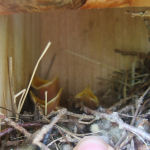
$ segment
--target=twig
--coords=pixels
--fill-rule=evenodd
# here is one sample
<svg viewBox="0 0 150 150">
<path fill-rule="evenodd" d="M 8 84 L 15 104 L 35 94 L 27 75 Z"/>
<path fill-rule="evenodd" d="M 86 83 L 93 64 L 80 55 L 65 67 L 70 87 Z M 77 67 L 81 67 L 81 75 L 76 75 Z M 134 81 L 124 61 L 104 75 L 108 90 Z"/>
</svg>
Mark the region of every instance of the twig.
<svg viewBox="0 0 150 150">
<path fill-rule="evenodd" d="M 131 12 L 131 16 L 134 17 L 143 17 L 141 18 L 145 17 L 143 18 L 149 18 L 150 16 L 150 11 L 148 10 L 144 11 L 136 12 Z"/>
<path fill-rule="evenodd" d="M 45 55 L 51 44 L 51 42 L 49 41 L 45 48 L 43 52 L 39 58 L 36 64 L 34 69 L 30 80 L 25 93 L 21 101 L 22 101 L 22 103 L 20 107 L 19 113 L 20 113 L 22 108 L 27 95 L 31 85 L 33 79 L 39 64 L 43 57 Z"/>
<path fill-rule="evenodd" d="M 57 146 L 56 142 L 53 143 L 55 144 L 56 150 L 59 150 L 58 145 Z M 52 135 L 51 137 L 53 141 L 55 140 L 54 139 Z"/>
<path fill-rule="evenodd" d="M 149 150 L 148 146 L 144 139 L 140 136 L 138 134 L 134 133 L 136 136 L 137 134 L 137 136 L 145 145 L 147 149 L 148 150 Z M 132 137 L 132 139 L 133 139 L 133 138 Z"/>
<path fill-rule="evenodd" d="M 49 76 L 53 65 L 56 58 L 56 53 L 55 53 L 52 58 L 47 72 L 45 76 L 45 78 L 46 80 Z"/>
<path fill-rule="evenodd" d="M 54 140 L 46 146 L 50 147 L 52 144 L 53 144 L 58 141 L 60 141 L 64 139 L 65 138 L 61 137 L 59 138 L 58 138 Z"/>
<path fill-rule="evenodd" d="M 78 57 L 91 63 L 99 65 L 104 65 L 108 68 L 113 71 L 120 72 L 121 72 L 121 71 L 113 67 L 111 67 L 111 66 L 101 62 L 95 60 L 87 57 L 87 56 L 82 55 L 72 51 L 68 50 L 64 51 L 67 52 L 70 54 Z"/>
<path fill-rule="evenodd" d="M 58 129 L 56 124 L 55 126 L 58 130 L 58 131 L 67 143 L 70 145 L 70 142 L 69 142 L 67 137 L 69 136 L 66 136 L 66 132 L 65 134 L 63 133 L 62 132 L 59 128 Z"/>
<path fill-rule="evenodd" d="M 13 113 L 13 111 L 7 108 L 0 106 L 0 109 L 3 109 Z"/>
<path fill-rule="evenodd" d="M 135 135 L 131 133 L 130 133 L 128 137 L 127 134 L 124 136 L 124 141 L 120 144 L 119 148 L 121 149 L 122 148 L 127 144 L 130 143 L 128 142 L 133 140 L 131 139 L 133 139 Z M 143 119 L 141 123 L 138 123 L 137 127 L 138 125 L 138 127 L 144 124 Z M 143 138 L 139 137 L 144 143 L 145 145 L 145 142 Z"/>
<path fill-rule="evenodd" d="M 14 95 L 14 103 L 16 104 L 17 97 L 21 95 L 23 95 L 26 90 L 27 89 L 24 89 L 18 92 L 18 93 Z"/>
<path fill-rule="evenodd" d="M 67 110 L 66 115 L 78 118 L 82 119 L 82 120 L 86 119 L 87 120 L 91 120 L 92 118 L 92 120 L 96 118 L 92 115 L 81 114 L 77 114 L 69 111 L 68 111 Z"/>
<path fill-rule="evenodd" d="M 134 115 L 135 117 L 132 119 L 131 124 L 132 125 L 133 125 L 139 112 L 141 107 L 143 103 L 143 101 L 145 97 L 148 93 L 150 91 L 150 87 L 147 88 L 147 89 L 141 97 L 137 100 L 138 102 L 137 108 Z"/>
<path fill-rule="evenodd" d="M 123 50 L 115 49 L 116 54 L 117 53 L 120 53 L 121 55 L 130 56 L 136 56 L 142 59 L 144 59 L 148 57 L 146 53 L 142 52 L 133 51 Z"/>
<path fill-rule="evenodd" d="M 135 76 L 136 64 L 136 57 L 133 63 L 132 62 L 131 74 L 132 80 L 131 81 L 131 85 L 134 86 L 135 84 Z"/>
<path fill-rule="evenodd" d="M 93 122 L 97 120 L 97 118 L 94 119 L 90 121 L 82 121 L 82 119 L 79 119 L 79 123 L 81 124 L 88 125 L 92 124 Z"/>
<path fill-rule="evenodd" d="M 9 79 L 10 93 L 11 99 L 11 103 L 12 107 L 13 115 L 17 115 L 15 114 L 17 109 L 15 102 L 14 104 L 14 90 L 13 77 L 13 66 L 12 57 L 9 57 L 8 63 L 8 67 Z"/>
<path fill-rule="evenodd" d="M 150 106 L 148 105 L 150 102 L 150 98 L 148 98 L 143 104 L 139 113 L 140 114 L 144 111 L 145 107 Z"/>
<path fill-rule="evenodd" d="M 126 129 L 126 130 L 131 132 L 142 137 L 147 140 L 150 141 L 150 134 L 149 134 L 142 130 L 133 126 L 129 125 L 128 124 L 123 122 L 119 116 L 117 112 L 114 112 L 110 114 L 102 113 L 97 112 L 90 109 L 86 107 L 84 107 L 84 110 L 87 112 L 89 112 L 98 117 L 103 118 L 104 118 L 110 121 L 118 124 L 119 126 L 119 128 Z"/>
<path fill-rule="evenodd" d="M 114 147 L 116 150 L 121 149 L 119 147 L 121 143 L 122 143 L 126 136 L 127 135 L 126 130 L 124 130 L 121 137 L 115 145 Z"/>
<path fill-rule="evenodd" d="M 135 150 L 135 144 L 133 138 L 131 141 L 131 150 Z"/>
<path fill-rule="evenodd" d="M 66 129 L 63 128 L 57 125 L 55 125 L 55 127 L 61 130 L 67 134 L 73 137 L 79 141 L 80 140 L 82 139 L 76 135 L 78 134 L 75 134 Z"/>
<path fill-rule="evenodd" d="M 2 113 L 0 111 L 0 119 L 2 119 L 6 122 L 11 126 L 14 127 L 14 128 L 22 133 L 28 138 L 32 135 L 25 129 L 18 124 L 16 123 L 12 120 L 8 118 Z"/>
<path fill-rule="evenodd" d="M 33 117 L 33 115 L 29 115 L 21 114 L 16 113 L 16 115 L 23 117 L 21 118 L 29 117 Z M 0 109 L 2 109 L 6 110 L 10 112 L 14 112 L 13 111 L 4 107 L 0 106 Z"/>
<path fill-rule="evenodd" d="M 88 136 L 100 133 L 100 131 L 92 133 L 91 132 L 89 133 L 81 134 L 73 133 L 66 129 L 59 126 L 60 125 L 55 125 L 56 128 L 61 130 L 67 134 L 68 135 L 72 137 L 73 137 L 78 141 L 82 138 L 86 136 Z"/>
<path fill-rule="evenodd" d="M 17 124 L 20 126 L 24 128 L 38 127 L 42 125 L 43 124 L 39 123 L 34 122 L 36 123 L 31 123 Z M 11 132 L 15 130 L 15 128 L 9 128 L 2 130 L 0 133 L 0 138 L 6 135 L 6 134 L 10 134 Z"/>
<path fill-rule="evenodd" d="M 16 104 L 17 97 L 21 95 L 21 97 L 18 104 L 17 108 L 17 112 L 19 115 L 19 113 L 21 109 L 21 107 L 22 99 L 26 90 L 27 89 L 24 89 L 22 90 L 16 94 L 14 96 L 14 103 Z M 17 117 L 18 120 L 18 115 Z"/>
<path fill-rule="evenodd" d="M 7 141 L 6 144 L 7 147 L 17 146 L 23 142 L 23 140 L 17 140 L 15 141 Z"/>
<path fill-rule="evenodd" d="M 43 127 L 42 128 L 38 133 L 35 138 L 34 138 L 32 143 L 41 147 L 42 145 L 41 144 L 43 143 L 40 142 L 43 138 L 45 134 L 53 128 L 53 127 L 59 120 L 66 112 L 68 110 L 64 109 L 61 109 L 63 110 L 60 110 L 58 115 L 52 120 L 50 124 L 46 125 Z"/>
<path fill-rule="evenodd" d="M 149 92 L 150 88 L 150 87 L 148 88 L 147 89 L 142 96 L 138 99 L 138 103 L 136 111 L 131 121 L 130 125 L 134 125 L 136 119 L 139 113 L 142 113 L 140 112 L 139 112 L 142 105 L 144 99 L 148 92 Z M 120 149 L 125 145 L 131 140 L 133 140 L 131 139 L 135 136 L 133 134 L 129 134 L 131 135 L 127 138 L 127 133 L 126 135 L 122 135 L 124 136 L 120 139 L 124 138 L 122 139 L 127 139 L 122 142 L 124 143 L 121 143 L 120 147 L 119 145 Z"/>
<path fill-rule="evenodd" d="M 48 94 L 47 93 L 49 92 L 45 91 L 45 115 L 47 115 L 47 96 Z"/>
<path fill-rule="evenodd" d="M 127 86 L 126 85 L 128 80 L 128 76 L 127 72 L 125 72 L 125 76 L 123 89 L 123 98 L 125 99 L 127 96 Z"/>
<path fill-rule="evenodd" d="M 108 111 L 116 111 L 117 107 L 121 106 L 122 105 L 128 101 L 129 100 L 133 98 L 134 98 L 134 96 L 130 96 L 122 99 L 118 102 L 113 105 L 109 108 L 108 107 Z"/>
<path fill-rule="evenodd" d="M 134 107 L 133 105 L 128 105 L 123 108 L 119 110 L 118 109 L 118 113 L 126 113 L 132 110 Z"/>
</svg>

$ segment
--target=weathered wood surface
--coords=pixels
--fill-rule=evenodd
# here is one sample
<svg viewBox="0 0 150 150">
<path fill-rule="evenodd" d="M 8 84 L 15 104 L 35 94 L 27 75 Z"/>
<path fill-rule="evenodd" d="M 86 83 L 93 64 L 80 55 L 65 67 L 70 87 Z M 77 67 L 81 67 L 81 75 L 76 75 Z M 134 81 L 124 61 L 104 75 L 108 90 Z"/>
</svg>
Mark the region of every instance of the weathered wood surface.
<svg viewBox="0 0 150 150">
<path fill-rule="evenodd" d="M 150 5 L 150 1 L 148 0 L 87 0 L 86 3 L 81 7 L 83 8 L 87 8 L 85 9 L 90 8 L 105 8 L 120 7 L 149 7 Z"/>
<path fill-rule="evenodd" d="M 150 1 L 148 0 L 0 0 L 0 14 L 9 14 L 21 12 L 37 12 L 46 11 L 50 9 L 59 8 L 68 8 L 73 9 L 82 8 L 86 9 L 93 8 L 102 8 L 121 7 L 149 7 L 150 5 Z"/>
<path fill-rule="evenodd" d="M 46 11 L 50 9 L 57 8 L 78 8 L 82 6 L 85 2 L 85 0 L 0 0 L 0 14 L 8 14 L 20 12 L 35 12 Z"/>
<path fill-rule="evenodd" d="M 48 77 L 49 80 L 56 75 L 60 78 L 61 85 L 64 89 L 64 92 L 74 95 L 85 87 L 90 86 L 94 92 L 98 91 L 103 85 L 98 85 L 98 77 L 108 79 L 113 71 L 126 68 L 130 66 L 134 60 L 131 56 L 124 57 L 114 52 L 115 48 L 145 52 L 149 51 L 150 43 L 148 40 L 149 37 L 147 29 L 142 18 L 132 18 L 128 12 L 129 11 L 138 12 L 140 9 L 106 9 L 104 10 L 80 10 L 76 11 L 62 10 L 51 10 L 50 12 L 39 14 L 22 14 L 7 16 L 0 16 L 0 65 L 1 63 L 0 72 L 0 106 L 2 106 L 11 109 L 10 92 L 8 73 L 8 57 L 12 55 L 13 59 L 14 86 L 15 86 L 14 92 L 16 93 L 25 88 L 28 82 L 34 66 L 40 54 L 42 48 L 44 48 L 48 41 L 51 40 L 52 46 L 42 61 L 41 67 L 41 77 L 46 78 L 53 54 L 57 53 L 56 59 Z M 2 112 L 7 113 L 4 110 Z"/>
<path fill-rule="evenodd" d="M 40 43 L 39 38 L 40 40 L 40 31 L 39 26 L 40 28 L 39 14 L 29 14 L 23 15 L 25 14 L 20 15 L 16 14 L 18 15 L 6 16 L 0 16 L 0 106 L 10 109 L 12 109 L 11 105 L 12 106 L 10 98 L 10 88 L 9 84 L 8 65 L 8 58 L 12 56 L 13 62 L 13 76 L 14 88 L 14 92 L 15 94 L 24 88 L 26 88 L 28 82 L 34 66 L 39 56 L 39 51 Z M 9 113 L 3 109 L 0 108 L 0 111 L 6 114 Z"/>
<path fill-rule="evenodd" d="M 87 10 L 69 11 L 67 10 L 51 11 L 47 13 L 41 13 L 41 39 L 43 47 L 49 39 L 52 41 L 51 51 L 50 49 L 42 62 L 41 69 L 41 75 L 45 77 L 49 68 L 52 57 L 56 53 L 56 58 L 54 64 L 48 77 L 48 79 L 52 79 L 52 77 L 57 76 L 60 78 L 61 85 L 64 89 L 64 92 L 74 95 L 82 90 L 86 87 L 90 86 L 95 93 L 102 88 L 103 88 L 104 84 L 98 84 L 99 82 L 98 77 L 102 78 L 103 83 L 110 78 L 113 71 L 128 68 L 134 61 L 135 57 L 126 56 L 122 56 L 114 52 L 115 48 L 121 49 L 138 51 L 145 52 L 149 51 L 150 43 L 148 39 L 148 32 L 146 27 L 142 18 L 138 17 L 131 17 L 128 11 L 131 12 L 131 11 L 136 12 L 141 11 L 138 9 L 126 9 L 124 8 L 120 9 L 112 9 L 94 10 Z"/>
</svg>

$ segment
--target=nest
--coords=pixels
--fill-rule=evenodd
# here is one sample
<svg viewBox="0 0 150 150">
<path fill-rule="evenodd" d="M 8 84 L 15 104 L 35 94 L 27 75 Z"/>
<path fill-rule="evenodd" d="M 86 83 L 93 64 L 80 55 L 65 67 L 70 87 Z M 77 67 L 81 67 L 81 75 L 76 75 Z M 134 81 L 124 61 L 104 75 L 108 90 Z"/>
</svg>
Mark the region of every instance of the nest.
<svg viewBox="0 0 150 150">
<path fill-rule="evenodd" d="M 116 96 L 117 102 L 106 109 L 99 104 L 96 109 L 92 109 L 86 106 L 86 101 L 80 105 L 76 105 L 72 110 L 67 108 L 60 107 L 52 111 L 50 111 L 46 116 L 42 108 L 39 104 L 35 103 L 34 104 L 35 109 L 34 109 L 33 113 L 25 112 L 21 113 L 21 108 L 18 109 L 15 120 L 7 117 L 4 114 L 0 113 L 0 117 L 3 121 L 2 127 L 6 128 L 0 132 L 1 142 L 1 149 L 31 149 L 36 149 L 38 148 L 48 150 L 46 149 L 51 149 L 72 150 L 75 146 L 83 137 L 93 135 L 99 136 L 102 139 L 116 149 L 126 150 L 131 149 L 136 150 L 146 150 L 150 148 L 150 135 L 149 131 L 150 127 L 149 121 L 150 115 L 150 85 L 150 73 L 149 66 L 150 62 L 149 55 L 140 54 L 135 52 L 131 53 L 124 54 L 122 50 L 121 54 L 128 55 L 134 54 L 135 57 L 140 57 L 140 59 L 136 59 L 136 61 L 132 64 L 130 69 L 126 70 L 122 70 L 119 72 L 114 72 L 113 76 L 109 81 L 109 87 L 105 94 L 104 92 L 103 98 L 107 99 L 107 96 L 111 97 L 110 93 L 112 93 L 112 97 Z M 34 69 L 32 77 L 33 77 L 35 73 L 36 69 Z M 94 99 L 96 97 L 90 92 L 90 93 Z M 22 100 L 27 99 L 24 96 Z M 29 81 L 29 88 L 31 84 Z M 25 91 L 26 95 L 29 93 Z M 22 106 L 23 104 L 18 105 Z M 35 68 L 37 68 L 37 64 Z"/>
</svg>

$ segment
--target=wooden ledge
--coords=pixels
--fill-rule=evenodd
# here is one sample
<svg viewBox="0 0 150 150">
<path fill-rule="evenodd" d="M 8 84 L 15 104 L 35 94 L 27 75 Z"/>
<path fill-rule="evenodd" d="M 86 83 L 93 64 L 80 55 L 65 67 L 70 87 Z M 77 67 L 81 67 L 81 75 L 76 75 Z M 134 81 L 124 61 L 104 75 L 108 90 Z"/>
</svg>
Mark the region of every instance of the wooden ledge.
<svg viewBox="0 0 150 150">
<path fill-rule="evenodd" d="M 63 8 L 77 9 L 78 8 L 84 9 L 99 8 L 103 8 L 122 7 L 150 7 L 150 0 L 29 0 L 31 1 L 27 0 L 0 0 L 0 14 L 9 14 L 21 12 L 37 12 L 46 11 L 50 9 Z"/>
<path fill-rule="evenodd" d="M 85 9 L 98 8 L 105 8 L 120 7 L 150 7 L 150 0 L 87 0 L 85 4 L 81 7 Z"/>
</svg>

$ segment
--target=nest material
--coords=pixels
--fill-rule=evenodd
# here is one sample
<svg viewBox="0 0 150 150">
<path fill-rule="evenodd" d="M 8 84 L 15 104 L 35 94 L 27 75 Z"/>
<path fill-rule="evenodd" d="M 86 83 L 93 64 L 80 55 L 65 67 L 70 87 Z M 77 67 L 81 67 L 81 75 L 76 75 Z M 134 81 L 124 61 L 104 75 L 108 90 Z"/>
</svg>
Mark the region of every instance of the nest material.
<svg viewBox="0 0 150 150">
<path fill-rule="evenodd" d="M 118 102 L 112 106 L 106 109 L 100 106 L 96 111 L 92 110 L 82 105 L 82 107 L 77 113 L 71 112 L 65 109 L 59 109 L 58 111 L 52 112 L 45 117 L 39 105 L 35 105 L 36 109 L 36 113 L 30 116 L 28 114 L 28 119 L 23 118 L 27 115 L 20 115 L 19 118 L 28 122 L 21 124 L 8 118 L 4 114 L 0 113 L 0 118 L 6 122 L 6 123 L 15 128 L 8 128 L 4 130 L 0 133 L 0 137 L 2 138 L 2 148 L 6 149 L 7 148 L 19 146 L 21 150 L 23 144 L 24 149 L 29 149 L 29 146 L 34 149 L 34 146 L 25 144 L 26 138 L 34 145 L 44 149 L 50 148 L 55 149 L 59 147 L 61 150 L 65 150 L 66 147 L 72 150 L 79 140 L 85 136 L 90 135 L 96 135 L 101 137 L 102 139 L 113 147 L 117 149 L 125 150 L 134 148 L 138 150 L 142 147 L 143 150 L 149 149 L 150 145 L 150 131 L 149 133 L 150 126 L 149 122 L 150 116 L 150 85 L 150 80 L 149 59 L 147 57 L 140 60 L 136 61 L 136 65 L 132 65 L 129 70 L 122 70 L 121 73 L 114 73 L 111 82 L 109 81 L 110 88 L 117 96 Z M 5 139 L 6 135 L 10 135 L 9 136 L 8 140 Z M 15 129 L 21 132 L 20 133 L 14 132 Z M 109 92 L 106 91 L 106 96 Z M 24 137 L 21 136 L 23 133 Z M 37 115 L 39 116 L 37 119 Z"/>
</svg>

